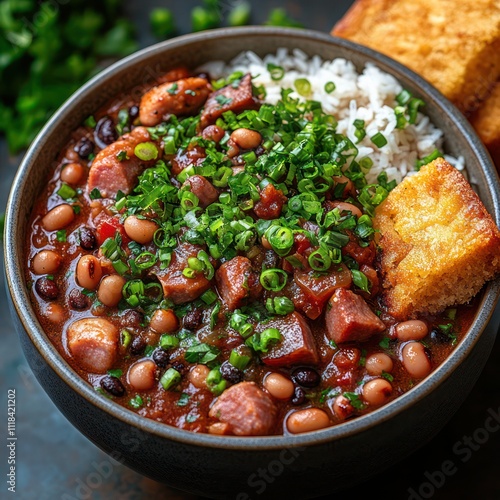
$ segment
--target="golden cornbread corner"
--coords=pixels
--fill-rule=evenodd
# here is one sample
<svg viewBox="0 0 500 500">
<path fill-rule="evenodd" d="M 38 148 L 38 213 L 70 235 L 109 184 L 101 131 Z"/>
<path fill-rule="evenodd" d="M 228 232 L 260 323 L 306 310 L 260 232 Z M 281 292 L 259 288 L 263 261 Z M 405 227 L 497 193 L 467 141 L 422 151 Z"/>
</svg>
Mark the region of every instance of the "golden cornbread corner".
<svg viewBox="0 0 500 500">
<path fill-rule="evenodd" d="M 404 179 L 375 210 L 374 225 L 379 231 L 378 236 L 379 253 L 378 260 L 382 281 L 384 302 L 390 314 L 399 319 L 425 312 L 437 313 L 449 306 L 465 303 L 479 292 L 484 283 L 500 272 L 500 231 L 479 198 L 461 173 L 443 159 L 439 158 L 425 166 L 417 173 Z"/>
</svg>

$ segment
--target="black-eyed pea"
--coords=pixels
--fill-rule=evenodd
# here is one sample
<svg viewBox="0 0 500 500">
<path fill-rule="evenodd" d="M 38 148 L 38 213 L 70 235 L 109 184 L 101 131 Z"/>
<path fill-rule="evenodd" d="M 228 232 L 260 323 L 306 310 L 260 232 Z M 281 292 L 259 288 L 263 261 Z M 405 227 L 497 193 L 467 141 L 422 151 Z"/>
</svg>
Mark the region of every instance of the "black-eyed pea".
<svg viewBox="0 0 500 500">
<path fill-rule="evenodd" d="M 426 377 L 432 371 L 432 365 L 425 351 L 425 347 L 419 342 L 411 341 L 404 346 L 402 352 L 402 362 L 404 367 L 411 377 L 419 379 Z"/>
<path fill-rule="evenodd" d="M 192 368 L 189 373 L 188 378 L 191 384 L 193 384 L 196 388 L 201 389 L 206 388 L 206 379 L 210 371 L 210 370 L 206 365 L 198 364 Z"/>
<path fill-rule="evenodd" d="M 165 333 L 172 333 L 176 331 L 179 327 L 179 320 L 173 310 L 169 309 L 157 309 L 153 315 L 150 322 L 150 327 L 158 333 L 162 334 Z"/>
<path fill-rule="evenodd" d="M 421 340 L 427 336 L 428 332 L 428 327 L 426 323 L 420 320 L 409 320 L 396 324 L 395 329 L 396 335 L 399 340 L 404 341 L 417 340 Z"/>
<path fill-rule="evenodd" d="M 366 358 L 365 367 L 368 373 L 376 376 L 380 375 L 384 372 L 389 373 L 393 370 L 393 362 L 391 358 L 387 354 L 383 353 L 375 353 L 370 355 Z"/>
<path fill-rule="evenodd" d="M 265 388 L 271 395 L 277 399 L 284 400 L 290 399 L 293 396 L 295 388 L 293 383 L 290 379 L 279 373 L 269 373 L 265 378 L 263 384 Z"/>
<path fill-rule="evenodd" d="M 154 234 L 159 227 L 154 221 L 147 219 L 141 219 L 135 216 L 130 216 L 125 219 L 124 224 L 124 228 L 126 233 L 132 240 L 136 242 L 144 245 L 149 243 L 153 240 Z"/>
<path fill-rule="evenodd" d="M 78 184 L 82 178 L 84 173 L 84 168 L 81 164 L 77 163 L 66 163 L 62 168 L 60 175 L 60 180 L 68 184 Z"/>
<path fill-rule="evenodd" d="M 262 137 L 260 133 L 256 131 L 244 128 L 238 128 L 232 132 L 230 137 L 233 142 L 242 149 L 254 149 L 258 147 L 262 141 Z"/>
<path fill-rule="evenodd" d="M 102 268 L 99 259 L 92 255 L 84 255 L 79 260 L 76 269 L 76 278 L 78 285 L 89 290 L 95 290 L 98 286 L 102 276 Z"/>
<path fill-rule="evenodd" d="M 339 420 L 344 420 L 351 416 L 354 411 L 354 409 L 350 401 L 343 395 L 338 395 L 335 399 L 333 406 L 333 411 Z"/>
<path fill-rule="evenodd" d="M 371 405 L 377 406 L 382 404 L 386 402 L 392 393 L 392 386 L 389 381 L 383 378 L 377 378 L 369 381 L 364 384 L 362 391 L 363 399 Z"/>
<path fill-rule="evenodd" d="M 61 263 L 61 256 L 57 252 L 50 250 L 43 250 L 38 253 L 34 256 L 32 263 L 33 272 L 38 275 L 45 274 L 51 274 L 55 273 L 58 269 Z"/>
<path fill-rule="evenodd" d="M 99 301 L 108 307 L 116 307 L 120 301 L 122 297 L 122 291 L 124 284 L 125 286 L 126 281 L 123 277 L 117 274 L 113 274 L 105 277 L 101 280 L 97 293 L 97 297 Z"/>
<path fill-rule="evenodd" d="M 62 229 L 69 225 L 74 219 L 75 214 L 71 205 L 67 204 L 62 204 L 57 206 L 52 209 L 43 217 L 41 222 L 43 227 L 48 231 L 53 231 Z"/>
<path fill-rule="evenodd" d="M 137 362 L 131 366 L 128 372 L 128 382 L 134 389 L 139 391 L 152 389 L 156 382 L 156 365 L 152 360 L 148 359 Z"/>
<path fill-rule="evenodd" d="M 296 434 L 313 431 L 325 428 L 330 425 L 330 420 L 326 412 L 318 408 L 308 408 L 296 411 L 289 415 L 286 421 L 286 426 L 288 431 L 293 434 Z"/>
</svg>

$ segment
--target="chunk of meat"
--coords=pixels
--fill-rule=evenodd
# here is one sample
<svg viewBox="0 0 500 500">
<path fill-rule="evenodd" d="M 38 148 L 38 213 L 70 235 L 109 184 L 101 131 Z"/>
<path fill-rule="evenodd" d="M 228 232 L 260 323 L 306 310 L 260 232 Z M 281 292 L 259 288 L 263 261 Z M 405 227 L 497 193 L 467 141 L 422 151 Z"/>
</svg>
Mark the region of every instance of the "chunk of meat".
<svg viewBox="0 0 500 500">
<path fill-rule="evenodd" d="M 334 293 L 329 302 L 325 317 L 326 327 L 327 333 L 330 339 L 337 343 L 353 341 L 366 341 L 372 336 L 382 332 L 386 329 L 385 325 L 371 309 L 362 297 L 349 290 L 342 288 L 338 288 Z"/>
<path fill-rule="evenodd" d="M 164 121 L 171 115 L 182 116 L 187 116 L 196 114 L 206 101 L 211 91 L 211 87 L 209 83 L 206 79 L 197 77 L 189 77 L 172 82 L 167 82 L 153 88 L 144 94 L 141 100 L 139 108 L 140 110 L 139 116 L 141 124 L 145 126 L 155 126 Z"/>
<path fill-rule="evenodd" d="M 342 249 L 342 253 L 348 255 L 358 262 L 358 264 L 363 265 L 373 266 L 374 261 L 376 256 L 376 248 L 375 244 L 372 240 L 369 245 L 365 247 L 360 246 L 357 239 L 355 235 L 348 231 L 350 240 Z"/>
<path fill-rule="evenodd" d="M 232 434 L 240 436 L 252 436 L 267 435 L 272 431 L 276 421 L 277 409 L 271 398 L 265 393 L 253 382 L 241 382 L 231 387 L 222 393 L 215 402 L 209 412 L 209 416 L 227 424 Z"/>
<path fill-rule="evenodd" d="M 195 175 L 188 178 L 182 186 L 189 186 L 191 191 L 199 200 L 199 207 L 205 208 L 209 205 L 215 202 L 219 198 L 219 193 L 209 180 L 204 177 L 200 175 Z"/>
<path fill-rule="evenodd" d="M 202 129 L 211 124 L 215 123 L 218 118 L 225 112 L 230 110 L 237 114 L 249 109 L 258 109 L 260 105 L 259 100 L 253 96 L 253 92 L 252 85 L 251 76 L 248 72 L 240 81 L 237 87 L 233 86 L 234 82 L 212 93 L 206 102 L 201 114 L 201 118 L 200 125 Z"/>
<path fill-rule="evenodd" d="M 258 326 L 257 330 L 262 331 L 268 328 L 274 328 L 278 329 L 282 336 L 282 340 L 271 348 L 268 353 L 264 354 L 261 358 L 266 365 L 273 366 L 288 366 L 296 364 L 316 364 L 319 360 L 313 335 L 307 322 L 303 316 L 298 312 L 294 312 L 283 317 L 278 317 Z"/>
<path fill-rule="evenodd" d="M 172 157 L 171 161 L 172 165 L 172 175 L 176 176 L 180 174 L 183 170 L 191 165 L 198 166 L 202 164 L 206 156 L 205 151 L 201 147 L 197 146 L 191 146 L 185 150 L 179 150 L 176 155 Z"/>
<path fill-rule="evenodd" d="M 143 171 L 145 167 L 152 165 L 156 160 L 152 160 L 147 162 L 141 160 L 135 156 L 134 151 L 135 147 L 140 143 L 150 141 L 150 135 L 146 128 L 142 127 L 136 127 L 132 132 L 123 136 L 117 141 L 109 145 L 99 152 L 94 160 L 90 169 L 87 184 L 87 189 L 88 193 L 97 188 L 103 198 L 114 198 L 119 190 L 126 194 L 130 193 L 137 183 L 138 176 Z M 118 155 L 124 155 L 127 159 L 120 160 Z"/>
<path fill-rule="evenodd" d="M 88 372 L 93 373 L 103 373 L 112 368 L 118 354 L 119 334 L 118 329 L 110 322 L 106 319 L 102 318 L 83 318 L 72 323 L 68 328 L 66 334 L 66 341 L 67 347 L 73 358 L 77 363 L 79 367 Z"/>
<path fill-rule="evenodd" d="M 257 273 L 252 270 L 252 266 L 249 259 L 241 256 L 237 256 L 221 265 L 216 272 L 216 280 L 218 290 L 223 302 L 229 310 L 234 310 L 242 306 L 246 298 L 258 296 L 262 290 Z"/>
<path fill-rule="evenodd" d="M 174 68 L 161 75 L 156 79 L 156 83 L 160 84 L 168 82 L 174 82 L 181 79 L 185 79 L 191 76 L 191 72 L 187 67 L 183 66 L 178 67 Z"/>
<path fill-rule="evenodd" d="M 155 273 L 162 285 L 165 298 L 169 298 L 176 304 L 181 304 L 193 301 L 197 298 L 210 287 L 210 281 L 206 279 L 202 273 L 198 273 L 192 278 L 184 277 L 183 272 L 184 268 L 189 267 L 187 262 L 190 257 L 196 257 L 198 253 L 202 248 L 200 246 L 187 243 L 182 243 L 173 252 L 171 261 L 168 267 L 164 270 L 157 270 Z"/>
<path fill-rule="evenodd" d="M 289 297 L 293 301 L 295 308 L 303 313 L 311 319 L 317 319 L 321 315 L 324 305 L 317 302 L 309 296 L 305 294 L 301 288 L 296 284 L 295 280 L 289 280 L 284 290 L 285 295 Z"/>
<path fill-rule="evenodd" d="M 286 203 L 287 199 L 281 190 L 277 189 L 273 184 L 269 183 L 265 187 L 260 193 L 260 200 L 255 205 L 254 212 L 259 218 L 267 220 L 275 219 L 279 217 L 281 213 L 283 205 Z"/>
<path fill-rule="evenodd" d="M 349 269 L 343 264 L 336 265 L 334 264 L 331 271 L 327 274 L 319 274 L 312 270 L 308 272 L 296 269 L 294 275 L 294 280 L 306 296 L 309 301 L 316 304 L 322 309 L 326 302 L 332 295 L 337 288 L 350 288 L 352 281 L 352 275 Z"/>
</svg>

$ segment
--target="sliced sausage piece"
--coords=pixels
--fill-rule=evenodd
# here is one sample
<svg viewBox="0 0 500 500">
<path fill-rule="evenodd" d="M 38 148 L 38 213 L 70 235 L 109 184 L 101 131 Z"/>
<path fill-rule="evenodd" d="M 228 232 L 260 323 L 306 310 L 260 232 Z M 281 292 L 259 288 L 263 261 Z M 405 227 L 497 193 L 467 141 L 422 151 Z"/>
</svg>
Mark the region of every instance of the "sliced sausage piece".
<svg viewBox="0 0 500 500">
<path fill-rule="evenodd" d="M 249 259 L 241 256 L 237 256 L 221 265 L 216 272 L 216 280 L 218 290 L 223 302 L 229 310 L 234 310 L 242 306 L 246 298 L 251 296 L 254 297 L 258 296 L 262 290 L 257 274 L 252 269 L 251 263 Z"/>
<path fill-rule="evenodd" d="M 200 175 L 195 175 L 188 178 L 182 186 L 190 186 L 190 189 L 193 194 L 196 195 L 199 200 L 199 207 L 205 208 L 209 205 L 215 202 L 219 198 L 219 193 L 215 187 L 204 177 Z"/>
<path fill-rule="evenodd" d="M 385 325 L 371 309 L 362 297 L 349 290 L 342 288 L 338 288 L 334 293 L 329 302 L 326 313 L 325 318 L 327 333 L 330 339 L 337 343 L 353 341 L 366 341 L 372 336 L 382 332 L 386 329 Z"/>
<path fill-rule="evenodd" d="M 261 325 L 257 328 L 260 332 L 268 328 L 274 328 L 278 329 L 282 336 L 282 340 L 271 348 L 268 353 L 261 356 L 262 361 L 267 365 L 272 366 L 288 366 L 296 364 L 316 364 L 319 360 L 313 335 L 307 322 L 303 316 L 298 312 L 294 312 L 283 317 L 273 319 Z"/>
<path fill-rule="evenodd" d="M 209 416 L 217 419 L 221 422 L 228 424 L 230 430 L 234 435 L 245 436 L 249 436 L 268 435 L 273 429 L 276 420 L 277 410 L 271 398 L 265 393 L 253 382 L 241 382 L 229 388 L 220 395 L 210 410 Z"/>
<path fill-rule="evenodd" d="M 83 318 L 72 323 L 68 328 L 66 335 L 67 348 L 77 363 L 79 367 L 88 372 L 95 373 L 104 373 L 113 367 L 118 352 L 119 336 L 118 328 L 106 319 L 102 318 Z"/>
<path fill-rule="evenodd" d="M 191 77 L 165 83 L 153 88 L 144 94 L 141 100 L 139 108 L 140 110 L 139 118 L 142 125 L 152 127 L 168 119 L 169 115 L 183 116 L 187 116 L 196 114 L 206 101 L 211 91 L 210 83 L 205 79 L 197 77 Z"/>
<path fill-rule="evenodd" d="M 212 93 L 209 97 L 202 111 L 200 124 L 202 129 L 211 124 L 215 123 L 218 118 L 225 112 L 230 110 L 237 114 L 249 109 L 258 109 L 260 105 L 259 100 L 253 96 L 253 92 L 252 85 L 251 76 L 248 72 L 240 81 L 237 87 L 234 87 L 234 82 Z"/>
<path fill-rule="evenodd" d="M 173 176 L 177 176 L 186 168 L 192 165 L 196 166 L 200 166 L 204 161 L 206 156 L 205 151 L 201 147 L 197 146 L 188 146 L 188 149 L 184 150 L 179 150 L 176 155 L 171 158 L 172 169 L 171 171 Z"/>
<path fill-rule="evenodd" d="M 267 220 L 276 219 L 281 215 L 282 207 L 286 203 L 287 199 L 281 190 L 277 189 L 273 184 L 269 183 L 265 187 L 260 194 L 260 200 L 255 205 L 254 212 L 259 218 Z"/>
<path fill-rule="evenodd" d="M 352 275 L 349 269 L 344 264 L 332 265 L 332 270 L 327 274 L 323 275 L 319 275 L 313 271 L 306 272 L 301 270 L 295 270 L 294 277 L 295 281 L 309 300 L 318 305 L 322 309 L 325 304 L 337 288 L 350 288 L 352 281 Z"/>
<path fill-rule="evenodd" d="M 196 274 L 194 278 L 188 278 L 183 275 L 183 269 L 189 266 L 187 262 L 190 257 L 196 257 L 198 253 L 202 248 L 199 246 L 186 243 L 182 243 L 173 252 L 171 261 L 168 267 L 164 270 L 157 270 L 155 274 L 158 278 L 163 288 L 165 298 L 169 298 L 176 304 L 181 304 L 193 301 L 197 298 L 210 287 L 210 281 L 201 273 Z"/>
<path fill-rule="evenodd" d="M 152 165 L 156 160 L 145 162 L 136 157 L 134 153 L 135 147 L 140 143 L 150 141 L 150 136 L 146 128 L 142 127 L 137 127 L 130 133 L 125 135 L 99 152 L 94 160 L 90 169 L 87 184 L 87 189 L 88 193 L 97 188 L 103 198 L 114 198 L 119 190 L 126 194 L 130 193 L 137 183 L 138 176 L 146 167 Z M 118 156 L 123 156 L 129 158 L 120 160 Z"/>
</svg>

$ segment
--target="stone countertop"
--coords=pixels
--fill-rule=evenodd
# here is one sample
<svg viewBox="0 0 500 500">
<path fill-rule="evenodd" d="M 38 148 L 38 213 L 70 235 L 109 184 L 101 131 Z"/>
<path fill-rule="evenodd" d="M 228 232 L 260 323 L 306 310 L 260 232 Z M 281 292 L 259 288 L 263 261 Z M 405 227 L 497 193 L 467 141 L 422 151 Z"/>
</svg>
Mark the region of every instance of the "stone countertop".
<svg viewBox="0 0 500 500">
<path fill-rule="evenodd" d="M 0 337 L 2 341 L 0 352 L 0 407 L 6 409 L 7 389 L 15 388 L 17 404 L 17 498 L 29 500 L 117 499 L 132 500 L 148 499 L 191 500 L 195 496 L 172 490 L 164 485 L 155 482 L 110 459 L 73 427 L 57 409 L 34 378 L 23 355 L 9 314 L 3 282 L 3 249 L 0 294 Z M 500 432 L 493 427 L 485 431 L 485 423 L 489 415 L 496 414 L 500 425 L 500 339 L 497 339 L 493 352 L 476 386 L 459 411 L 435 438 L 414 454 L 391 469 L 363 484 L 353 485 L 352 489 L 323 497 L 324 500 L 342 497 L 358 497 L 361 493 L 388 500 L 433 498 L 438 500 L 479 498 L 486 500 L 500 499 Z M 319 0 L 279 2 L 271 0 L 252 2 L 253 22 L 262 22 L 271 8 L 286 5 L 290 14 L 303 22 L 305 26 L 327 32 L 352 2 L 348 0 L 338 0 L 326 9 L 325 2 Z M 0 211 L 4 211 L 7 195 L 20 158 L 8 158 L 4 141 L 0 143 Z M 144 28 L 139 32 L 143 47 L 155 41 L 147 34 L 147 14 L 151 8 L 162 3 L 153 0 L 127 1 L 127 12 L 137 25 Z M 200 1 L 164 2 L 173 9 L 183 32 L 189 31 L 189 10 Z M 6 459 L 0 458 L 1 481 L 0 498 L 9 498 L 5 481 Z M 232 0 L 221 1 L 224 9 L 233 4 Z M 495 313 L 500 314 L 500 306 Z M 4 422 L 0 428 L 6 429 Z"/>
</svg>

